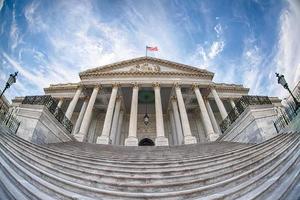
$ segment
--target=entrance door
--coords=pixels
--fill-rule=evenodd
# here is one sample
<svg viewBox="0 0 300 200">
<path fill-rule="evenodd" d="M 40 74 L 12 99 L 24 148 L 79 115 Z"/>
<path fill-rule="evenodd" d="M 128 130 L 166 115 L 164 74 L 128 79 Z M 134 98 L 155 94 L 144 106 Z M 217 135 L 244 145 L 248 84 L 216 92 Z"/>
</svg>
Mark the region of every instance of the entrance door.
<svg viewBox="0 0 300 200">
<path fill-rule="evenodd" d="M 155 145 L 153 141 L 152 140 L 148 138 L 146 138 L 142 139 L 139 143 L 139 146 L 154 146 Z"/>
</svg>

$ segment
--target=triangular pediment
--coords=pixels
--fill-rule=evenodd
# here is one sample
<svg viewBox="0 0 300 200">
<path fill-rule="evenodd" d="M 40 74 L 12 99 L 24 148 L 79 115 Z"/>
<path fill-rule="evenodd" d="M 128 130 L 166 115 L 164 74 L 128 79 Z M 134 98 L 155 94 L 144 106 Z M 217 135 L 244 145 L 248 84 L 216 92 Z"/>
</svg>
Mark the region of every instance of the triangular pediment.
<svg viewBox="0 0 300 200">
<path fill-rule="evenodd" d="M 146 73 L 155 74 L 196 74 L 200 74 L 208 76 L 213 76 L 214 74 L 204 69 L 201 69 L 187 65 L 174 62 L 156 58 L 148 57 L 141 57 L 139 58 L 131 59 L 99 67 L 94 68 L 81 72 L 80 75 L 81 77 L 91 75 L 96 75 L 127 74 L 141 74 L 139 73 L 148 74 Z"/>
</svg>

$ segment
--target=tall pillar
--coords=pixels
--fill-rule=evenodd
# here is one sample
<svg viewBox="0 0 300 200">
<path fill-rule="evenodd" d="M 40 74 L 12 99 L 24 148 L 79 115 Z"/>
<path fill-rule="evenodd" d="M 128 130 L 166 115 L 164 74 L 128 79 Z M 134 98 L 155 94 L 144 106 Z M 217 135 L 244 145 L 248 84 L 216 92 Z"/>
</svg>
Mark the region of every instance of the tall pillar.
<svg viewBox="0 0 300 200">
<path fill-rule="evenodd" d="M 176 132 L 177 134 L 177 144 L 179 145 L 183 144 L 183 135 L 181 122 L 179 113 L 178 109 L 177 100 L 175 96 L 174 96 L 172 97 L 171 98 L 171 103 L 174 116 Z"/>
<path fill-rule="evenodd" d="M 92 93 L 90 98 L 89 101 L 88 105 L 81 124 L 79 132 L 76 137 L 78 140 L 79 141 L 83 141 L 85 137 L 88 132 L 91 121 L 92 116 L 92 112 L 94 104 L 96 100 L 97 95 L 100 89 L 100 86 L 95 86 Z"/>
<path fill-rule="evenodd" d="M 82 86 L 79 86 L 74 96 L 69 105 L 65 114 L 65 116 L 69 119 L 71 119 L 73 113 L 79 98 L 82 91 Z"/>
<path fill-rule="evenodd" d="M 175 90 L 177 98 L 180 115 L 182 123 L 182 127 L 184 136 L 184 144 L 192 144 L 197 143 L 196 140 L 197 139 L 193 136 L 192 135 L 190 128 L 188 117 L 186 111 L 185 104 L 184 106 L 184 101 L 182 95 L 180 86 L 177 83 L 175 86 Z"/>
<path fill-rule="evenodd" d="M 233 99 L 229 99 L 230 105 L 231 103 L 232 108 L 235 108 L 235 103 Z"/>
<path fill-rule="evenodd" d="M 130 114 L 129 127 L 128 138 L 125 139 L 125 145 L 128 146 L 138 146 L 137 131 L 137 121 L 138 103 L 138 94 L 139 88 L 137 84 L 134 84 L 132 94 L 131 110 Z"/>
<path fill-rule="evenodd" d="M 207 110 L 213 126 L 215 133 L 218 133 L 220 135 L 221 132 L 218 124 L 216 120 L 211 107 L 208 98 L 205 102 Z"/>
<path fill-rule="evenodd" d="M 61 108 L 62 105 L 64 100 L 63 98 L 60 98 L 58 103 L 57 106 L 57 107 Z"/>
<path fill-rule="evenodd" d="M 211 91 L 214 98 L 216 102 L 218 108 L 220 112 L 221 116 L 223 120 L 227 117 L 227 112 L 225 108 L 223 103 L 219 97 L 215 89 L 213 88 L 211 88 Z"/>
<path fill-rule="evenodd" d="M 176 145 L 178 145 L 178 141 L 176 140 L 178 140 L 177 133 L 175 125 L 175 121 L 173 112 L 170 108 L 169 112 L 169 116 L 170 120 L 171 128 L 172 131 L 171 132 L 173 140 L 173 144 Z"/>
<path fill-rule="evenodd" d="M 196 95 L 196 96 L 199 106 L 205 130 L 209 140 L 211 141 L 215 141 L 218 137 L 218 135 L 214 133 L 213 127 L 211 122 L 206 108 L 205 105 L 203 98 L 201 94 L 198 86 L 197 85 L 193 85 L 193 89 Z"/>
<path fill-rule="evenodd" d="M 117 129 L 116 138 L 115 144 L 120 145 L 121 141 L 122 126 L 123 122 L 124 112 L 122 109 L 119 114 Z"/>
<path fill-rule="evenodd" d="M 168 146 L 168 138 L 165 137 L 164 128 L 163 114 L 162 109 L 161 98 L 160 89 L 160 85 L 157 83 L 154 84 L 155 99 L 155 103 L 156 119 L 156 129 L 157 135 L 155 141 L 155 145 L 158 146 Z"/>
<path fill-rule="evenodd" d="M 88 104 L 89 98 L 85 98 L 83 103 L 78 117 L 76 121 L 76 123 L 73 129 L 73 135 L 76 135 L 79 131 L 84 115 L 85 112 Z"/>
<path fill-rule="evenodd" d="M 117 98 L 118 86 L 117 84 L 113 85 L 113 86 L 110 98 L 107 109 L 104 122 L 103 128 L 101 136 L 97 138 L 97 143 L 100 144 L 110 144 L 110 136 L 109 136 L 111 128 L 113 115 L 116 99 Z"/>
<path fill-rule="evenodd" d="M 112 122 L 111 130 L 110 134 L 111 144 L 116 144 L 116 137 L 119 120 L 118 120 L 120 112 L 121 104 L 121 97 L 119 96 L 116 101 L 115 109 Z"/>
</svg>

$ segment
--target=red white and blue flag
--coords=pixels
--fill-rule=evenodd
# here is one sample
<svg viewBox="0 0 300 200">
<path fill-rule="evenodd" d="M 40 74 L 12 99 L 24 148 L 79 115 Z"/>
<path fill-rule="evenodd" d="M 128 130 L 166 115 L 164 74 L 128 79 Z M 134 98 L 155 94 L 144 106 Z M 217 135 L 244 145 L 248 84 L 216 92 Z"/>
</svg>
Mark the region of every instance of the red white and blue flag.
<svg viewBox="0 0 300 200">
<path fill-rule="evenodd" d="M 158 47 L 156 46 L 154 47 L 146 46 L 146 49 L 149 51 L 158 51 Z"/>
</svg>

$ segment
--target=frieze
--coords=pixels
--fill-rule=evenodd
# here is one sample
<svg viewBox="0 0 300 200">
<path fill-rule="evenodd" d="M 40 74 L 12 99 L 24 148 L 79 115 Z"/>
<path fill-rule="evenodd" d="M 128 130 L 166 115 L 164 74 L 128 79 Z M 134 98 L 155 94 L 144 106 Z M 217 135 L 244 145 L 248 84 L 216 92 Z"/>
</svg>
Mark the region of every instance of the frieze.
<svg viewBox="0 0 300 200">
<path fill-rule="evenodd" d="M 160 71 L 160 66 L 156 64 L 144 63 L 142 64 L 138 64 L 132 67 L 132 69 L 131 67 L 129 71 L 132 72 L 160 72 L 161 70 Z"/>
</svg>

